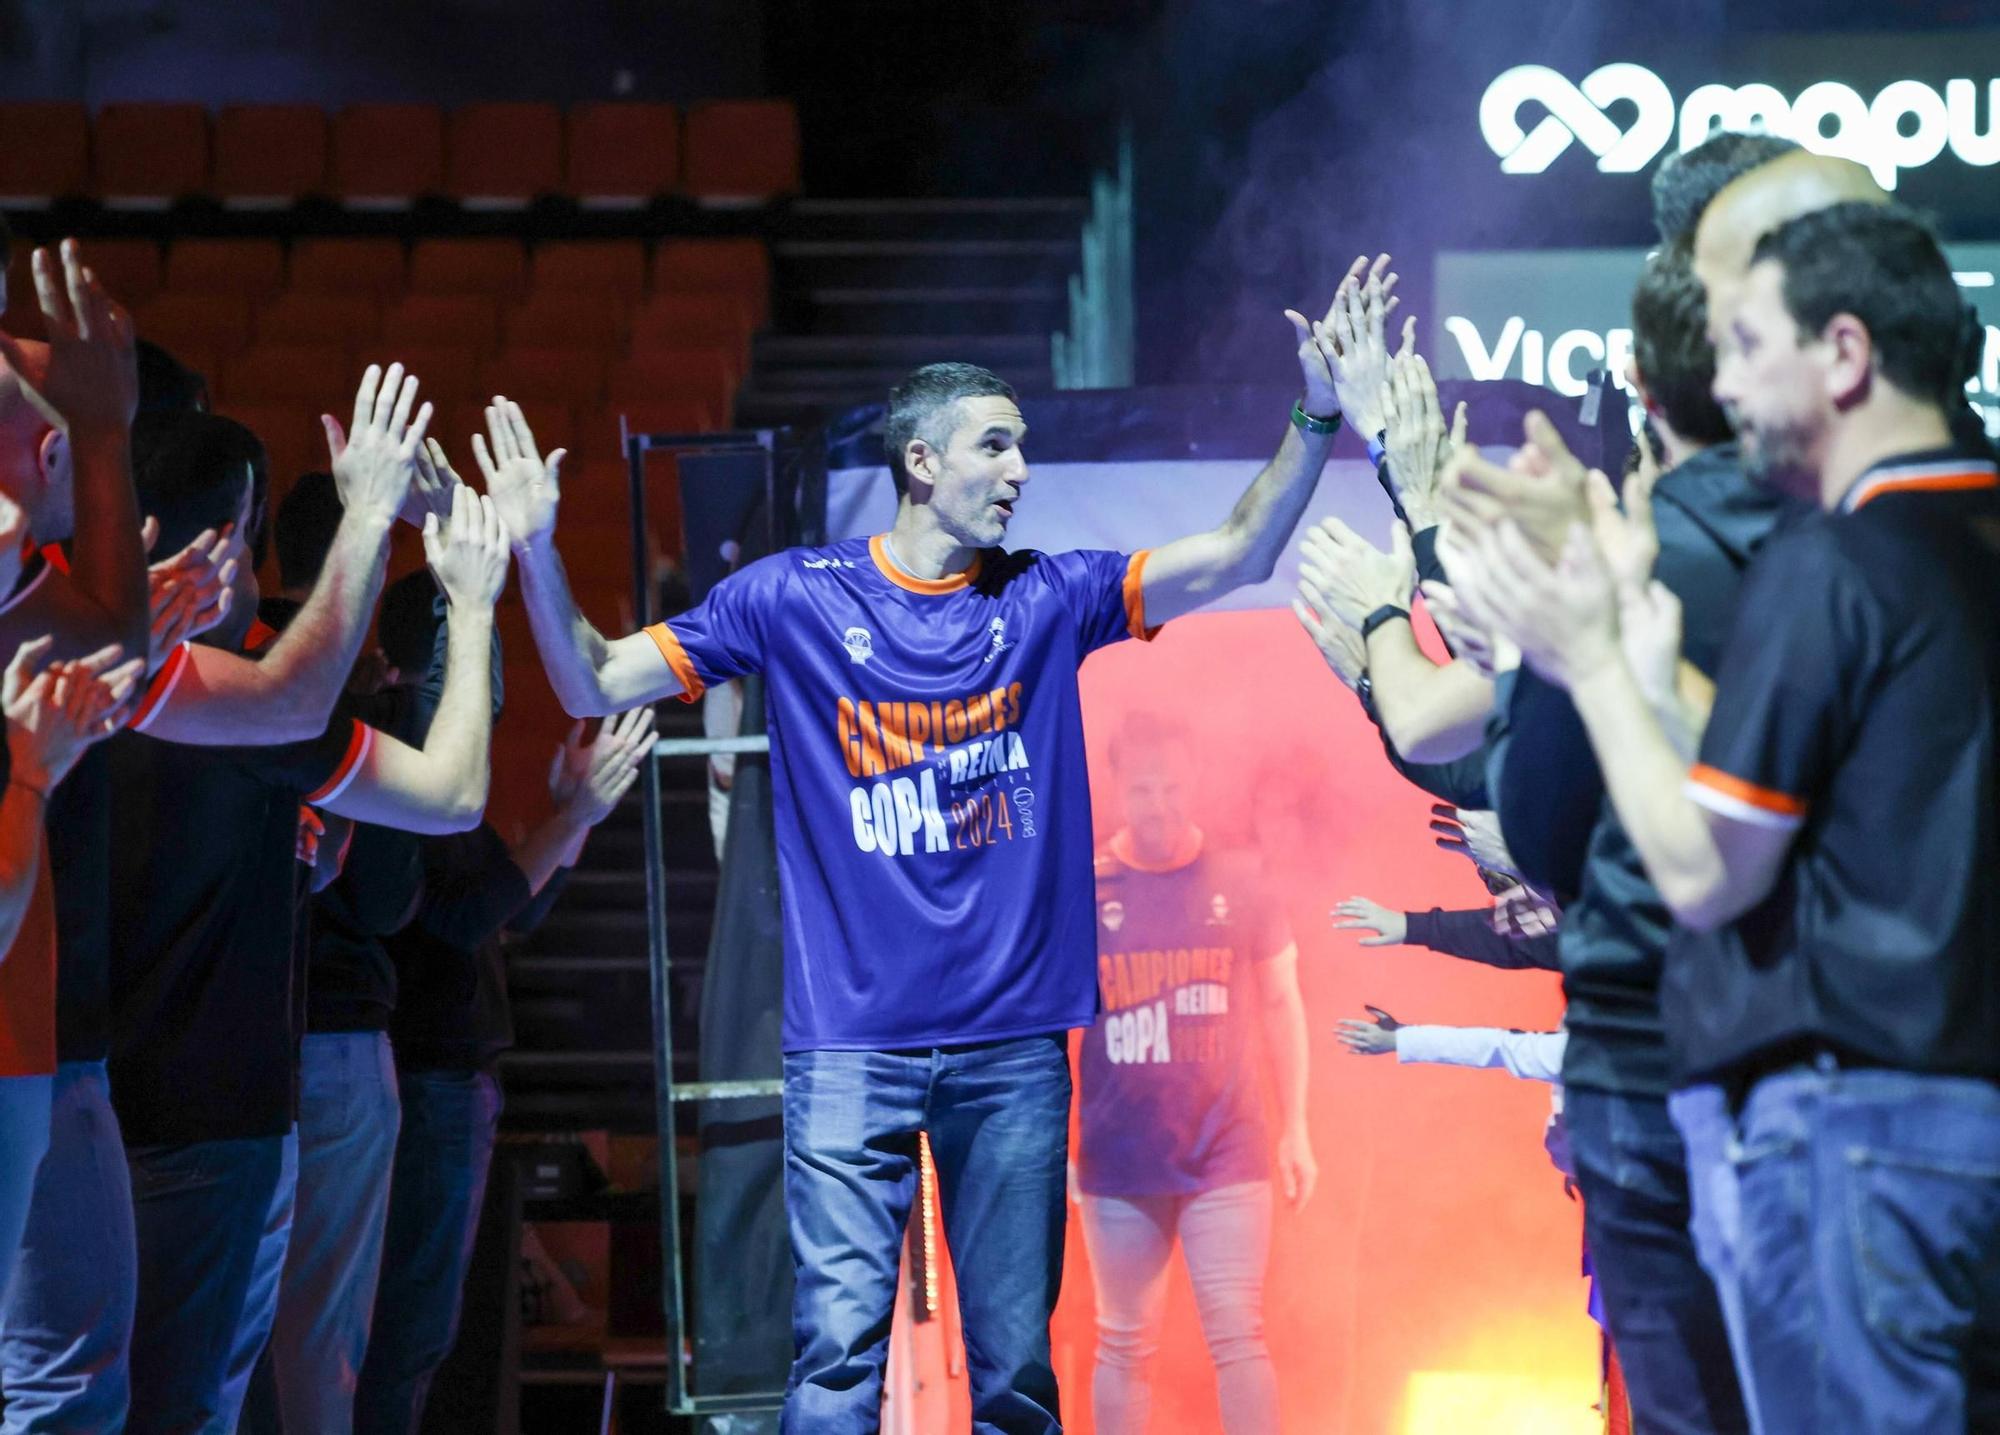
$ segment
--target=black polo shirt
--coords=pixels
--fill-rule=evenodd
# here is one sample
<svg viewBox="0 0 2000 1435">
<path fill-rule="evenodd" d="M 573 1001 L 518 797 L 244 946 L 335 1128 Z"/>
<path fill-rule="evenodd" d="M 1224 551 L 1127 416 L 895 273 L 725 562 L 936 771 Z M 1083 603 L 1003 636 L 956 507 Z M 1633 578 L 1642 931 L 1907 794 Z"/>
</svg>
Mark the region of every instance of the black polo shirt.
<svg viewBox="0 0 2000 1435">
<path fill-rule="evenodd" d="M 373 734 L 341 705 L 320 737 L 270 748 L 175 746 L 137 732 L 121 734 L 106 744 L 118 804 L 110 885 L 111 1086 L 125 1142 L 132 1146 L 282 1135 L 295 1118 L 298 1027 L 293 924 L 307 872 L 295 859 L 299 806 L 334 794 L 360 768 Z M 175 668 L 171 661 L 156 680 L 155 696 L 166 702 Z"/>
<path fill-rule="evenodd" d="M 2000 496 L 1993 461 L 1943 453 L 1909 455 L 1869 470 L 1832 513 L 1816 515 L 1776 536 L 1755 563 L 1718 678 L 1717 699 L 1687 791 L 1714 812 L 1796 834 L 1777 890 L 1731 927 L 1736 942 L 1677 949 L 1665 993 L 1678 1068 L 1687 1078 L 1728 1080 L 1821 1049 L 1860 1063 L 1916 1072 L 2000 1078 Z"/>
<path fill-rule="evenodd" d="M 568 869 L 559 869 L 539 894 L 533 895 L 509 848 L 489 822 L 468 832 L 420 838 L 424 873 L 422 902 L 415 922 L 385 940 L 399 973 L 400 995 L 390 1026 L 398 1066 L 410 1070 L 484 1070 L 514 1041 L 500 933 L 530 931 L 546 915 L 566 881 Z"/>
<path fill-rule="evenodd" d="M 1673 921 L 1605 791 L 1586 731 L 1568 696 L 1524 667 L 1514 677 L 1496 750 L 1503 755 L 1491 782 L 1508 846 L 1531 874 L 1565 897 L 1559 938 L 1570 1034 L 1564 1060 L 1564 1082 L 1578 1088 L 1663 1097 L 1672 1087 L 1659 986 Z M 1658 478 L 1652 507 L 1660 544 L 1656 575 L 1683 604 L 1683 654 L 1704 673 L 1715 673 L 1738 609 L 1739 594 L 1755 553 L 1785 516 L 1811 511 L 1748 479 L 1733 443 L 1703 450 Z"/>
</svg>

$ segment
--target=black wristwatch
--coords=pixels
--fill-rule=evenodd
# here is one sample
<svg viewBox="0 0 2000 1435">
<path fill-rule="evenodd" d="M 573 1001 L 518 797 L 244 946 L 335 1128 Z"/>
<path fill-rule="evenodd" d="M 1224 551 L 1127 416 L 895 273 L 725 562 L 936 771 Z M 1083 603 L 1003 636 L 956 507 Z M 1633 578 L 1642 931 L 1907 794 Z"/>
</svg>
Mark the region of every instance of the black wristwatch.
<svg viewBox="0 0 2000 1435">
<path fill-rule="evenodd" d="M 1384 604 L 1371 612 L 1363 621 L 1360 632 L 1365 643 L 1375 630 L 1387 623 L 1398 619 L 1407 620 L 1411 617 L 1408 609 L 1394 604 Z"/>
</svg>

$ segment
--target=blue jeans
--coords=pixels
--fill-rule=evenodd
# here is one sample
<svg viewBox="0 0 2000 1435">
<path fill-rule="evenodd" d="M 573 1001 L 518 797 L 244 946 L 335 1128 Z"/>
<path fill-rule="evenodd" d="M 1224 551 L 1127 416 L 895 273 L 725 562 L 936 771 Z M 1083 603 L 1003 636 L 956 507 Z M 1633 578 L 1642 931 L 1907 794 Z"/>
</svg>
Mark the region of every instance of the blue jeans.
<svg viewBox="0 0 2000 1435">
<path fill-rule="evenodd" d="M 115 1435 L 124 1428 L 129 1398 L 129 1354 L 134 1312 L 137 1259 L 130 1178 L 115 1112 L 111 1106 L 105 1061 L 63 1063 L 55 1077 L 49 1148 L 36 1179 L 19 1262 L 0 1314 L 0 1389 L 5 1391 L 4 1435 L 23 1435 L 29 1431 L 86 1431 Z"/>
<path fill-rule="evenodd" d="M 975 1432 L 1038 1435 L 1061 1430 L 1048 1329 L 1060 1285 L 1065 1218 L 1067 1141 L 1071 1085 L 1066 1045 L 1058 1035 L 921 1052 L 812 1051 L 785 1056 L 786 1193 L 796 1275 L 793 1366 L 782 1422 L 788 1435 L 838 1435 L 879 1430 L 883 1377 L 903 1239 L 916 1187 L 919 1131 L 928 1132 L 937 1169 L 946 1238 L 957 1280 Z"/>
<path fill-rule="evenodd" d="M 1167 1267 L 1177 1238 L 1181 1245 L 1217 1380 L 1223 1428 L 1227 1435 L 1270 1435 L 1280 1429 L 1276 1378 L 1262 1329 L 1262 1296 L 1272 1225 L 1272 1187 L 1268 1180 L 1219 1187 L 1187 1196 L 1082 1196 L 1081 1206 L 1097 1300 L 1098 1348 L 1092 1399 L 1097 1435 L 1143 1435 L 1148 1427 L 1151 1390 L 1148 1367 L 1157 1348 L 1164 1313 Z"/>
<path fill-rule="evenodd" d="M 29 1214 L 36 1173 L 49 1146 L 54 1077 L 42 1075 L 0 1077 L 0 1292 L 7 1287 Z"/>
<path fill-rule="evenodd" d="M 1727 1149 L 1740 1215 L 1733 1261 L 1741 1280 L 1743 1336 L 1762 1428 L 1769 1435 L 1923 1435 L 1951 1431 L 2000 1432 L 2000 1085 L 1975 1080 L 1827 1067 L 1774 1074 L 1753 1086 Z"/>
<path fill-rule="evenodd" d="M 417 1435 L 432 1379 L 456 1341 L 465 1276 L 471 1260 L 502 1104 L 498 1079 L 484 1071 L 400 1070 L 401 1119 L 373 1323 L 354 1405 L 354 1428 L 370 1435 Z"/>
<path fill-rule="evenodd" d="M 131 1401 L 127 1435 L 231 1435 L 243 1391 L 231 1378 L 267 1223 L 282 1184 L 289 1137 L 260 1137 L 127 1148 L 138 1251 L 138 1287 L 131 1356 Z"/>
<path fill-rule="evenodd" d="M 301 1044 L 297 1179 L 269 1343 L 269 1362 L 284 1430 L 342 1435 L 352 1429 L 355 1391 L 369 1338 L 400 1118 L 396 1074 L 388 1037 L 380 1031 L 309 1033 Z"/>
<path fill-rule="evenodd" d="M 1716 1287 L 1700 1263 L 1690 1231 L 1689 1181 L 1685 1148 L 1664 1099 L 1570 1087 L 1565 1098 L 1565 1120 L 1585 1209 L 1585 1238 L 1597 1269 L 1606 1319 L 1626 1379 L 1636 1428 L 1650 1435 L 1737 1435 L 1750 1429 Z"/>
</svg>

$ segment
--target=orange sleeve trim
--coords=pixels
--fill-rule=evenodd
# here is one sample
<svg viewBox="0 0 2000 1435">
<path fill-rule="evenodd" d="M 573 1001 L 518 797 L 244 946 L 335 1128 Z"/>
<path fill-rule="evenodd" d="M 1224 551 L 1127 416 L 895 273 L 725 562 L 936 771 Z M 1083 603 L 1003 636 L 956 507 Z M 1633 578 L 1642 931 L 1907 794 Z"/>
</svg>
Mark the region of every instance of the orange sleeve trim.
<svg viewBox="0 0 2000 1435">
<path fill-rule="evenodd" d="M 705 691 L 705 685 L 680 641 L 664 621 L 649 626 L 643 630 L 654 642 L 666 662 L 682 685 L 681 701 L 689 703 L 697 701 Z"/>
<path fill-rule="evenodd" d="M 1157 626 L 1148 629 L 1145 622 L 1143 583 L 1143 571 L 1151 550 L 1140 550 L 1131 555 L 1123 582 L 1123 599 L 1130 635 L 1142 641 L 1150 641 L 1161 629 Z"/>
<path fill-rule="evenodd" d="M 1808 803 L 1802 799 L 1754 784 L 1705 764 L 1696 764 L 1689 770 L 1688 781 L 1725 797 L 1776 816 L 1795 819 L 1803 818 L 1808 810 Z"/>
<path fill-rule="evenodd" d="M 1850 510 L 1854 511 L 1886 493 L 1895 492 L 1934 492 L 1990 489 L 2000 485 L 2000 477 L 1989 471 L 1970 471 L 1962 473 L 1903 479 L 1887 478 L 1876 484 L 1865 486 L 1855 499 Z"/>
<path fill-rule="evenodd" d="M 191 644 L 184 642 L 177 646 L 153 678 L 127 724 L 131 731 L 143 733 L 165 707 L 186 669 L 193 661 Z"/>
<path fill-rule="evenodd" d="M 321 786 L 303 797 L 301 802 L 312 805 L 320 805 L 336 799 L 351 783 L 358 774 L 373 744 L 375 729 L 356 719 L 353 723 L 348 747 L 339 765 Z"/>
</svg>

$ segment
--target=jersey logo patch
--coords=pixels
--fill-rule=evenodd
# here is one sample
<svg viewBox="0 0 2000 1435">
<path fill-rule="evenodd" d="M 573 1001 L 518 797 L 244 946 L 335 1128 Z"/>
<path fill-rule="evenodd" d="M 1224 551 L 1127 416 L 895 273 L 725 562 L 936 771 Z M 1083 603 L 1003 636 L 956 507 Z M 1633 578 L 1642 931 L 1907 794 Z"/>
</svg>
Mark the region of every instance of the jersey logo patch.
<svg viewBox="0 0 2000 1435">
<path fill-rule="evenodd" d="M 801 567 L 808 570 L 823 570 L 839 568 L 851 569 L 856 566 L 852 561 L 835 557 L 822 557 L 818 558 L 801 560 Z"/>
<path fill-rule="evenodd" d="M 1211 917 L 1209 925 L 1227 925 L 1230 921 L 1230 907 L 1225 894 L 1218 892 L 1212 896 L 1210 904 Z"/>
<path fill-rule="evenodd" d="M 1125 910 L 1122 902 L 1114 899 L 1103 903 L 1101 909 L 1102 923 L 1108 931 L 1116 932 L 1121 929 L 1125 918 Z"/>
<path fill-rule="evenodd" d="M 867 663 L 873 656 L 872 634 L 866 628 L 855 626 L 846 629 L 843 643 L 852 662 L 858 665 Z"/>
<path fill-rule="evenodd" d="M 983 661 L 989 664 L 1014 645 L 1006 639 L 1006 624 L 1003 618 L 996 617 L 989 623 L 989 631 L 991 638 L 991 646 Z"/>
</svg>

